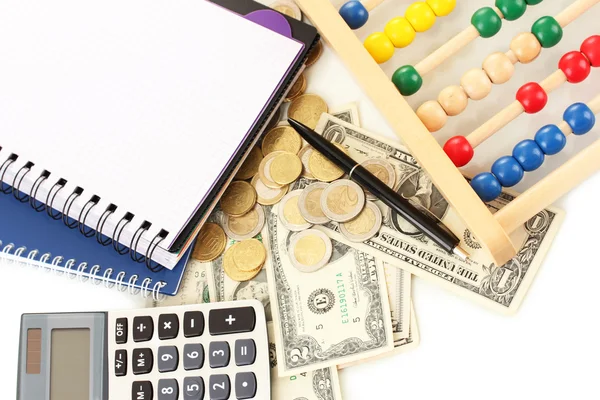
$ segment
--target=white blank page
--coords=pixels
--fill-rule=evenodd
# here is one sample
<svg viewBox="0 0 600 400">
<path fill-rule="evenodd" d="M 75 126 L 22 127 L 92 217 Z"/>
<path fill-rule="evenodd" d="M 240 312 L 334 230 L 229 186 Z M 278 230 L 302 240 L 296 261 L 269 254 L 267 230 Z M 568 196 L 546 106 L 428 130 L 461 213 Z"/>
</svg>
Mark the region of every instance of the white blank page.
<svg viewBox="0 0 600 400">
<path fill-rule="evenodd" d="M 271 31 L 204 0 L 28 0 L 4 0 L 0 8 L 0 146 L 19 155 L 19 161 L 32 160 L 38 169 L 49 169 L 53 183 L 61 176 L 71 184 L 83 187 L 84 193 L 75 208 L 80 208 L 94 194 L 143 220 L 151 221 L 153 231 L 163 228 L 170 232 L 165 244 L 171 244 L 203 199 L 242 140 L 248 133 L 302 48 L 302 44 Z"/>
</svg>

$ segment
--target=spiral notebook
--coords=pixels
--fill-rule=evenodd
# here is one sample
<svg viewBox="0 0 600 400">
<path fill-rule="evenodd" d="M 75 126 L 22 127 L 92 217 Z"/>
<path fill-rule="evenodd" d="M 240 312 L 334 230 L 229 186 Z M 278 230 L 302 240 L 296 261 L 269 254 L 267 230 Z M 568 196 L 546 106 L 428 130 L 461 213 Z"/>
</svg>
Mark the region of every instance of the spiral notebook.
<svg viewBox="0 0 600 400">
<path fill-rule="evenodd" d="M 76 278 L 134 293 L 139 293 L 144 296 L 151 296 L 158 300 L 160 294 L 175 295 L 178 289 L 187 263 L 191 253 L 191 249 L 186 252 L 173 270 L 164 268 L 154 273 L 144 265 L 136 262 L 127 257 L 121 257 L 110 248 L 99 246 L 74 230 L 66 229 L 46 214 L 32 212 L 28 205 L 20 202 L 11 195 L 0 195 L 0 258 L 9 258 L 29 265 L 53 270 L 70 278 Z"/>
<path fill-rule="evenodd" d="M 137 262 L 174 268 L 238 167 L 306 58 L 310 46 L 319 38 L 313 28 L 246 0 L 230 3 L 230 7 L 256 8 L 246 15 L 205 0 L 114 0 L 92 1 L 70 0 L 5 0 L 0 15 L 0 110 L 0 189 L 6 193 L 25 193 L 19 196 L 37 210 L 100 243 Z"/>
</svg>

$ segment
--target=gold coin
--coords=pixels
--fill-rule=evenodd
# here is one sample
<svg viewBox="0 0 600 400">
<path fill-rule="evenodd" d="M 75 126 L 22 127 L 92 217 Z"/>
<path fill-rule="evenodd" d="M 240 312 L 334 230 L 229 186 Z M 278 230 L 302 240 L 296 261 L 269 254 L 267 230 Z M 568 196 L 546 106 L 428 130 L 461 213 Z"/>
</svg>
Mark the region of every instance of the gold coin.
<svg viewBox="0 0 600 400">
<path fill-rule="evenodd" d="M 284 152 L 284 153 L 277 155 L 273 160 L 270 166 L 270 175 L 275 182 L 282 185 L 289 184 L 295 181 L 300 175 L 302 171 L 302 163 L 300 159 L 296 154 Z"/>
<path fill-rule="evenodd" d="M 336 165 L 327 158 L 321 153 L 315 150 L 310 155 L 308 163 L 310 171 L 315 178 L 323 182 L 329 182 L 338 179 L 344 175 L 344 172 Z M 333 144 L 345 152 L 347 151 L 342 146 L 337 143 Z"/>
<path fill-rule="evenodd" d="M 191 256 L 201 262 L 208 262 L 212 261 L 220 256 L 225 248 L 227 240 L 227 238 L 222 228 L 218 225 L 214 223 L 205 223 L 200 230 Z"/>
<path fill-rule="evenodd" d="M 318 42 L 308 55 L 306 62 L 306 66 L 309 67 L 316 63 L 316 62 L 320 57 L 322 54 L 323 50 L 323 46 L 321 40 L 318 41 Z"/>
<path fill-rule="evenodd" d="M 231 216 L 240 216 L 245 214 L 253 208 L 256 202 L 257 195 L 252 185 L 244 181 L 233 181 L 225 191 L 220 201 L 221 208 L 224 213 Z"/>
<path fill-rule="evenodd" d="M 260 272 L 260 268 L 254 271 L 246 272 L 240 271 L 237 267 L 233 258 L 236 247 L 240 243 L 236 243 L 225 251 L 223 258 L 223 268 L 226 275 L 229 276 L 232 280 L 240 282 L 247 281 L 253 278 Z"/>
<path fill-rule="evenodd" d="M 287 102 L 292 101 L 298 97 L 303 94 L 306 89 L 307 85 L 307 81 L 304 75 L 305 74 L 301 74 L 292 86 L 288 92 L 286 97 L 284 101 Z"/>
<path fill-rule="evenodd" d="M 298 156 L 301 160 L 303 166 L 302 173 L 302 177 L 312 180 L 314 180 L 315 179 L 311 172 L 310 173 L 309 164 L 309 158 L 313 151 L 313 149 L 311 146 L 307 145 L 302 148 L 298 154 Z"/>
<path fill-rule="evenodd" d="M 261 268 L 266 259 L 266 250 L 263 244 L 258 239 L 250 239 L 238 242 L 233 252 L 233 261 L 238 270 L 242 272 L 251 272 Z"/>
<path fill-rule="evenodd" d="M 250 151 L 247 157 L 243 163 L 235 176 L 235 179 L 242 180 L 246 180 L 252 178 L 258 171 L 259 165 L 263 158 L 263 156 L 260 148 L 254 146 Z"/>
<path fill-rule="evenodd" d="M 270 7 L 277 11 L 281 12 L 281 13 L 298 20 L 301 20 L 302 16 L 301 12 L 298 6 L 292 0 L 291 2 L 287 1 L 279 1 L 271 5 Z"/>
<path fill-rule="evenodd" d="M 272 162 L 275 157 L 284 152 L 274 152 L 267 155 L 262 161 L 259 167 L 258 175 L 262 183 L 266 186 L 273 189 L 279 189 L 283 186 L 275 182 L 272 178 L 270 172 L 270 166 Z"/>
<path fill-rule="evenodd" d="M 266 134 L 262 142 L 262 153 L 266 156 L 275 151 L 286 151 L 295 154 L 297 154 L 302 145 L 302 141 L 298 133 L 290 126 L 277 126 Z"/>
<path fill-rule="evenodd" d="M 303 94 L 292 101 L 288 110 L 288 116 L 304 124 L 313 130 L 317 125 L 322 114 L 328 112 L 328 106 L 322 98 L 314 94 Z"/>
<path fill-rule="evenodd" d="M 257 203 L 264 205 L 273 205 L 279 202 L 288 191 L 290 185 L 286 185 L 278 189 L 270 188 L 264 185 L 258 174 L 253 177 L 251 183 L 257 193 Z"/>
</svg>

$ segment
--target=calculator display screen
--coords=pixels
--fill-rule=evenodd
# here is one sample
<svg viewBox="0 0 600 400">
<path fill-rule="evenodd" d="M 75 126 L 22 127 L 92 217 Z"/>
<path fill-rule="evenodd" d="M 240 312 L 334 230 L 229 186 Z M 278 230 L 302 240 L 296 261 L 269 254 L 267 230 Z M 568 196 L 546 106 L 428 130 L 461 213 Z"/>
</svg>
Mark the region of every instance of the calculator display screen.
<svg viewBox="0 0 600 400">
<path fill-rule="evenodd" d="M 51 335 L 51 343 L 50 400 L 84 400 L 89 399 L 90 393 L 90 328 L 78 328 L 76 329 L 53 329 Z"/>
</svg>

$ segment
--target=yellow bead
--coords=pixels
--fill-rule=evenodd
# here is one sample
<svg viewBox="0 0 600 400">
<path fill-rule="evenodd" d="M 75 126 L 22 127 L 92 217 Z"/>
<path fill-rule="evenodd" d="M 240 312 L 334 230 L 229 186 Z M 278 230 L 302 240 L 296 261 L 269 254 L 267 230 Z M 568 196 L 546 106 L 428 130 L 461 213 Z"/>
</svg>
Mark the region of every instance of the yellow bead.
<svg viewBox="0 0 600 400">
<path fill-rule="evenodd" d="M 405 16 L 412 26 L 416 32 L 422 32 L 426 31 L 431 28 L 435 24 L 436 16 L 431 7 L 427 3 L 423 2 L 415 2 L 408 7 L 406 11 Z"/>
<path fill-rule="evenodd" d="M 377 32 L 368 36 L 365 40 L 364 45 L 367 50 L 375 60 L 378 63 L 383 63 L 389 60 L 393 56 L 395 49 L 393 44 L 386 34 L 382 32 Z"/>
<path fill-rule="evenodd" d="M 426 0 L 427 3 L 431 8 L 435 14 L 435 15 L 440 17 L 449 15 L 454 9 L 456 5 L 456 0 Z"/>
<path fill-rule="evenodd" d="M 412 26 L 405 17 L 396 17 L 388 22 L 385 27 L 384 31 L 387 36 L 391 41 L 396 48 L 403 48 L 409 45 L 415 39 L 416 33 Z"/>
</svg>

